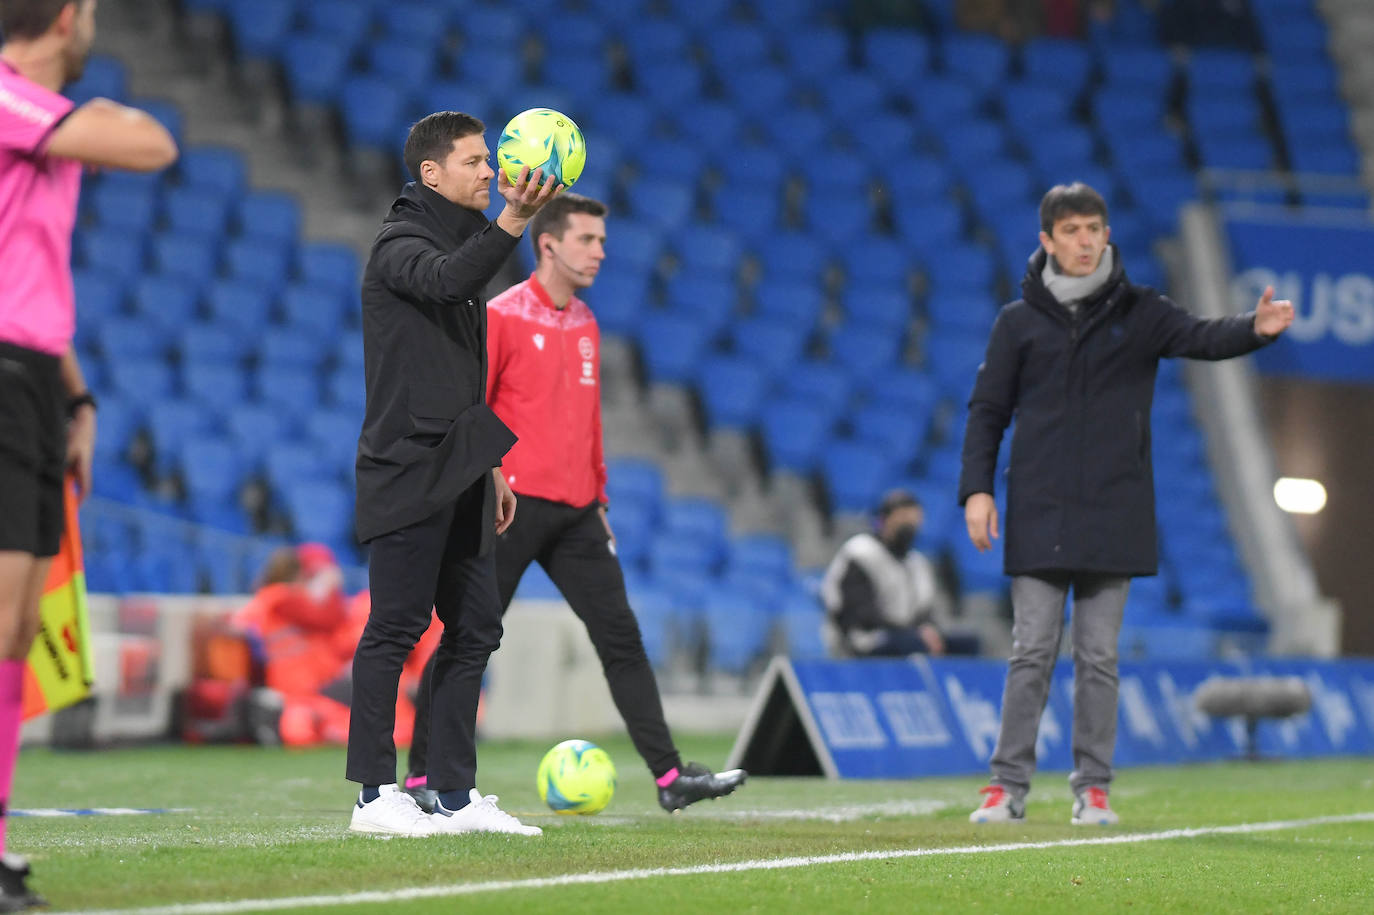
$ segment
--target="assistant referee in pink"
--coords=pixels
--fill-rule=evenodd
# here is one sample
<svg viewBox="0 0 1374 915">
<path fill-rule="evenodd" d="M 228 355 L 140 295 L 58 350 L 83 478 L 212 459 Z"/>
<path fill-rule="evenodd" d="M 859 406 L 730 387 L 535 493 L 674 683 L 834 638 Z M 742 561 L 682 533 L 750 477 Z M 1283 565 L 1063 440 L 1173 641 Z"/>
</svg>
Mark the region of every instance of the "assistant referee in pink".
<svg viewBox="0 0 1374 915">
<path fill-rule="evenodd" d="M 38 628 L 41 591 L 63 530 L 63 474 L 70 467 L 84 496 L 89 491 L 95 427 L 95 402 L 86 388 L 72 345 L 76 314 L 69 255 L 83 165 L 150 171 L 168 167 L 177 158 L 177 146 L 168 131 L 149 115 L 100 98 L 76 107 L 58 91 L 80 75 L 94 38 L 96 0 L 0 0 L 0 245 L 0 651 L 0 908 L 10 912 L 44 903 L 26 885 L 29 867 L 22 859 L 4 853 L 5 813 L 17 754 L 24 663 Z"/>
</svg>

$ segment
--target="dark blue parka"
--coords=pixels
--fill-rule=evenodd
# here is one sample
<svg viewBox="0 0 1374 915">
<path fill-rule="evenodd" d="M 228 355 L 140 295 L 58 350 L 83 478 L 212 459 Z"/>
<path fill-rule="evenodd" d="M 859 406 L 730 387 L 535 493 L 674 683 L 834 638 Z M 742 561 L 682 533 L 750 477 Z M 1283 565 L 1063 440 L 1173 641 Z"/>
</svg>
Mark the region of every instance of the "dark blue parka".
<svg viewBox="0 0 1374 915">
<path fill-rule="evenodd" d="M 1158 361 L 1166 356 L 1218 360 L 1249 353 L 1269 341 L 1253 332 L 1253 314 L 1213 320 L 1197 319 L 1154 290 L 1129 283 L 1118 253 L 1109 280 L 1073 314 L 1053 297 L 1041 280 L 1047 254 L 1040 248 L 1031 258 L 1022 284 L 1023 298 L 1004 306 L 995 322 L 971 398 L 963 447 L 959 499 L 962 506 L 973 493 L 993 493 L 998 449 L 1006 426 L 1015 419 L 1007 481 L 1004 569 L 1009 576 L 1048 571 L 1086 571 L 1128 576 L 1153 575 L 1158 571 L 1150 419 Z"/>
</svg>

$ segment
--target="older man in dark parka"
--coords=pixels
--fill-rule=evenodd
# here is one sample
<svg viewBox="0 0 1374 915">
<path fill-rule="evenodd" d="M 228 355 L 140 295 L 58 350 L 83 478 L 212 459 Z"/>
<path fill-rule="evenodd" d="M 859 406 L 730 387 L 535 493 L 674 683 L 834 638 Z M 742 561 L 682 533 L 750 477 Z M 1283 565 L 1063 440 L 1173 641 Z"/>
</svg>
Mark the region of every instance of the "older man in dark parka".
<svg viewBox="0 0 1374 915">
<path fill-rule="evenodd" d="M 993 485 L 998 448 L 1007 425 L 1015 418 L 1008 483 L 1004 571 L 1012 577 L 1013 639 L 998 742 L 991 759 L 992 780 L 972 822 L 1021 820 L 1035 762 L 1035 743 L 1062 632 L 1064 604 L 1071 588 L 1074 596 L 1071 636 L 1074 663 L 1073 824 L 1111 825 L 1118 820 L 1107 799 L 1117 715 L 1117 644 L 1130 578 L 1157 573 L 1156 534 L 1150 436 L 1150 413 L 1158 361 L 1166 356 L 1218 360 L 1251 353 L 1291 325 L 1294 309 L 1267 290 L 1252 314 L 1208 321 L 1197 319 L 1154 290 L 1129 283 L 1116 248 L 1110 245 L 1106 203 L 1091 187 L 1077 184 L 1052 188 L 1042 200 L 1040 242 L 1022 283 L 1023 298 L 1004 307 L 996 320 L 969 404 L 959 494 L 971 540 L 984 551 L 999 532 Z"/>
<path fill-rule="evenodd" d="M 406 142 L 405 161 L 414 178 L 393 204 L 375 240 L 362 285 L 366 412 L 357 450 L 356 536 L 370 545 L 371 613 L 355 654 L 347 777 L 363 785 L 349 828 L 362 832 L 405 835 L 481 831 L 537 835 L 476 791 L 475 720 L 483 672 L 503 630 L 490 546 L 514 516 L 515 500 L 498 467 L 516 438 L 485 404 L 486 310 L 480 293 L 515 248 L 529 219 L 558 191 L 557 182 L 524 172 L 516 185 L 503 172 L 497 186 L 507 205 L 493 223 L 485 217 L 493 174 L 480 120 L 465 114 L 440 111 L 415 124 Z M 427 816 L 396 785 L 396 755 L 393 733 L 398 684 L 404 660 L 429 624 L 432 607 L 445 627 L 436 655 L 432 689 L 431 784 L 440 790 L 441 812 Z"/>
</svg>

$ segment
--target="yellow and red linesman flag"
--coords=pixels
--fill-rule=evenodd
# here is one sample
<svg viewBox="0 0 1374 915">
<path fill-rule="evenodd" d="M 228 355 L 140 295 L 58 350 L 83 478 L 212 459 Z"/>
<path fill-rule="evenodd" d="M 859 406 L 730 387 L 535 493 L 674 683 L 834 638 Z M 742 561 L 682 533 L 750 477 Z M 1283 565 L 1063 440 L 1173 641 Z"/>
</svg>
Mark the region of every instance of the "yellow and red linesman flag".
<svg viewBox="0 0 1374 915">
<path fill-rule="evenodd" d="M 58 555 L 53 559 L 41 598 L 40 627 L 29 654 L 23 684 L 23 716 L 24 720 L 74 704 L 90 695 L 93 678 L 86 586 L 77 510 L 78 504 L 74 482 L 69 477 L 64 487 L 65 526 Z"/>
</svg>

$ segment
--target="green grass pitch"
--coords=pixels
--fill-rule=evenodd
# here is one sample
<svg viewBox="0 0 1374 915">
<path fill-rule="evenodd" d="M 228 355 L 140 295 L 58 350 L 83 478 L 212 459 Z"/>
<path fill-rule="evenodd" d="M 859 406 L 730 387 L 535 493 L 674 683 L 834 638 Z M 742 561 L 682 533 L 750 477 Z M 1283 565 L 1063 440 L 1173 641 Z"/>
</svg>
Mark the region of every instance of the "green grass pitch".
<svg viewBox="0 0 1374 915">
<path fill-rule="evenodd" d="M 1120 772 L 1112 796 L 1123 825 L 1108 829 L 1069 826 L 1070 797 L 1062 772 L 1040 775 L 1023 824 L 975 827 L 966 821 L 982 778 L 836 782 L 813 779 L 755 778 L 731 798 L 699 804 L 674 817 L 657 809 L 651 782 L 626 739 L 598 740 L 619 764 L 620 789 L 606 812 L 592 817 L 557 817 L 540 808 L 533 777 L 545 743 L 484 742 L 479 755 L 481 789 L 500 796 L 502 807 L 546 828 L 543 838 L 472 836 L 388 840 L 348 835 L 346 827 L 355 789 L 343 780 L 343 750 L 334 748 L 300 752 L 248 747 L 156 747 L 83 753 L 24 750 L 10 806 L 17 809 L 104 807 L 182 808 L 162 815 L 11 818 L 8 845 L 33 861 L 33 886 L 49 898 L 55 911 L 101 909 L 195 913 L 264 911 L 430 913 L 465 912 L 942 912 L 1030 913 L 1079 912 L 1374 912 L 1374 759 L 1348 759 L 1131 769 Z M 683 739 L 687 755 L 718 766 L 728 750 L 729 737 Z M 1165 831 L 1280 822 L 1279 828 L 1155 837 Z M 551 885 L 549 878 L 649 870 L 650 874 Z M 1286 821 L 1369 814 L 1371 818 L 1295 826 Z M 1065 842 L 1148 835 L 1148 841 L 1072 845 Z M 852 853 L 873 853 L 858 860 L 832 860 Z M 720 866 L 753 861 L 738 871 Z M 688 874 L 658 871 L 702 867 Z M 1017 850 L 982 850 L 1011 843 Z"/>
</svg>

